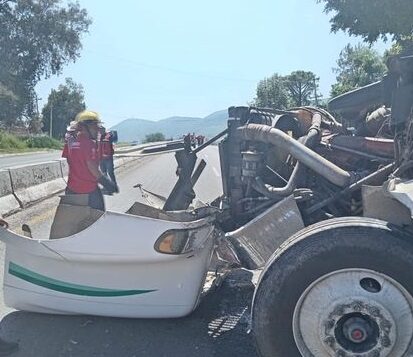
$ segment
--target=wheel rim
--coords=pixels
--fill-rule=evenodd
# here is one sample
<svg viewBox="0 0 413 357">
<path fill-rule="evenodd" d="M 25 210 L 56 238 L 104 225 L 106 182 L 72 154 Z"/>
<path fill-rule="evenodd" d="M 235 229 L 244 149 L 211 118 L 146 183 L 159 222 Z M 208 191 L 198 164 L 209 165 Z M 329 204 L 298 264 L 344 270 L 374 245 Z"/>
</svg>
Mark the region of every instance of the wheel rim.
<svg viewBox="0 0 413 357">
<path fill-rule="evenodd" d="M 365 269 L 346 269 L 333 272 L 318 279 L 305 290 L 298 301 L 293 316 L 293 331 L 295 342 L 302 356 L 333 357 L 348 357 L 356 355 L 360 357 L 380 357 L 403 356 L 411 345 L 413 332 L 413 298 L 398 282 L 384 274 Z"/>
</svg>

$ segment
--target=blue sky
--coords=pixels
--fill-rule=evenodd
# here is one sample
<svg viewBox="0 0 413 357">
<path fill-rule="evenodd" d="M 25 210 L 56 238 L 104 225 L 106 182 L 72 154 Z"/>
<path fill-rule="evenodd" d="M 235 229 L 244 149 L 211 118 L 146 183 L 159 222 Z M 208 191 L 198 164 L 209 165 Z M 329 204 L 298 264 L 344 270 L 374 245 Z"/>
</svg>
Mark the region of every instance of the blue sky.
<svg viewBox="0 0 413 357">
<path fill-rule="evenodd" d="M 232 105 L 244 105 L 253 99 L 258 81 L 277 72 L 284 75 L 298 69 L 312 71 L 319 76 L 321 93 L 327 97 L 335 76 L 332 71 L 341 49 L 348 43 L 358 43 L 359 39 L 350 37 L 343 33 L 330 34 L 329 15 L 323 14 L 323 6 L 314 0 L 217 0 L 201 1 L 177 0 L 173 1 L 149 0 L 122 0 L 116 1 L 80 0 L 80 5 L 87 9 L 93 21 L 89 34 L 84 36 L 81 57 L 78 61 L 67 66 L 60 76 L 41 81 L 37 87 L 42 105 L 51 89 L 64 82 L 64 77 L 70 77 L 84 86 L 87 107 L 101 113 L 102 118 L 109 127 L 126 118 L 141 118 L 155 120 L 177 115 L 202 117 Z M 375 47 L 381 52 L 387 46 L 380 44 Z"/>
</svg>

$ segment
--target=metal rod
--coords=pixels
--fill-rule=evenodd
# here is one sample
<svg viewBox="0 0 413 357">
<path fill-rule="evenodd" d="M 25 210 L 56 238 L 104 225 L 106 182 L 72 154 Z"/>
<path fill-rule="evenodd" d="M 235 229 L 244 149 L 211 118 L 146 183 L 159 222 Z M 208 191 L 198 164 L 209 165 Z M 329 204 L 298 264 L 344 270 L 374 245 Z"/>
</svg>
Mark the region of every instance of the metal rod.
<svg viewBox="0 0 413 357">
<path fill-rule="evenodd" d="M 345 189 L 330 197 L 310 207 L 303 212 L 308 215 L 309 215 L 315 212 L 325 206 L 331 203 L 345 195 L 354 191 L 362 185 L 367 183 L 371 180 L 381 175 L 386 174 L 386 175 L 390 174 L 394 167 L 396 163 L 392 163 L 387 165 L 367 176 L 356 182 Z"/>
<path fill-rule="evenodd" d="M 228 133 L 228 128 L 226 129 L 209 140 L 200 146 L 195 149 L 196 150 L 190 151 L 194 154 L 198 154 L 197 153 L 202 150 L 221 137 Z"/>
<path fill-rule="evenodd" d="M 194 186 L 198 180 L 200 176 L 205 168 L 207 164 L 206 164 L 205 160 L 201 159 L 201 160 L 194 172 L 191 178 L 192 187 L 193 186 Z"/>
<path fill-rule="evenodd" d="M 287 185 L 288 181 L 278 173 L 272 168 L 268 165 L 264 166 L 272 173 L 285 183 L 286 183 Z"/>
</svg>

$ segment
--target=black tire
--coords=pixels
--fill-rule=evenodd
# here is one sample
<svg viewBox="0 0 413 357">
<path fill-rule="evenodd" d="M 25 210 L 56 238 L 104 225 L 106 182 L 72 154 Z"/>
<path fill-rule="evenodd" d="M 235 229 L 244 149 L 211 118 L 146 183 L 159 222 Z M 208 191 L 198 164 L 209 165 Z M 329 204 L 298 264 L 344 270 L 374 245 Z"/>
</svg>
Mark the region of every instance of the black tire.
<svg viewBox="0 0 413 357">
<path fill-rule="evenodd" d="M 351 217 L 328 220 L 311 226 L 299 232 L 284 243 L 274 254 L 267 264 L 261 276 L 254 295 L 252 313 L 252 329 L 255 339 L 259 355 L 265 357 L 297 357 L 301 356 L 295 342 L 292 326 L 294 310 L 303 292 L 315 281 L 325 275 L 338 270 L 356 268 L 373 270 L 379 273 L 385 274 L 399 283 L 413 296 L 413 237 L 403 231 L 384 222 L 372 219 Z"/>
</svg>

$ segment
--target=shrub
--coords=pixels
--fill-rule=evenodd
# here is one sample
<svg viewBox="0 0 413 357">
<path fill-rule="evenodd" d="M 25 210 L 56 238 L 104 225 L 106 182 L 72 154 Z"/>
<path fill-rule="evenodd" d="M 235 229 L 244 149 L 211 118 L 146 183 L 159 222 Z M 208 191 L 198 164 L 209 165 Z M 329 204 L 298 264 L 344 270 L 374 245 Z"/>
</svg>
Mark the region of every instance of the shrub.
<svg viewBox="0 0 413 357">
<path fill-rule="evenodd" d="M 22 150 L 26 148 L 27 148 L 27 146 L 26 142 L 11 134 L 0 131 L 0 150 Z"/>
<path fill-rule="evenodd" d="M 39 136 L 37 137 L 30 137 L 26 139 L 27 147 L 32 148 L 44 148 L 57 149 L 61 149 L 63 144 L 59 141 L 53 138 L 51 138 L 47 136 Z"/>
<path fill-rule="evenodd" d="M 23 151 L 27 149 L 40 149 L 44 148 L 53 149 L 62 149 L 62 143 L 55 139 L 46 136 L 26 137 L 20 137 L 6 132 L 0 131 L 0 151 Z"/>
<path fill-rule="evenodd" d="M 161 141 L 165 141 L 165 137 L 164 134 L 160 133 L 161 132 L 157 132 L 155 133 L 149 134 L 145 136 L 144 143 L 156 142 Z"/>
</svg>

